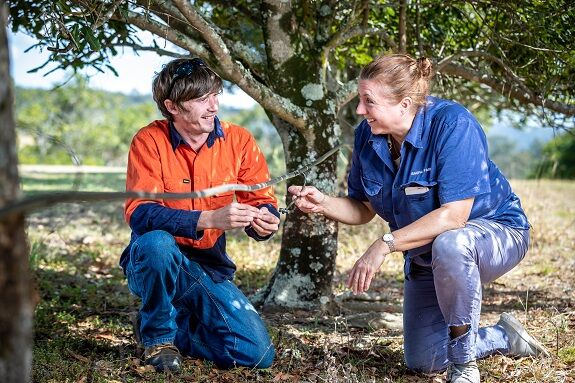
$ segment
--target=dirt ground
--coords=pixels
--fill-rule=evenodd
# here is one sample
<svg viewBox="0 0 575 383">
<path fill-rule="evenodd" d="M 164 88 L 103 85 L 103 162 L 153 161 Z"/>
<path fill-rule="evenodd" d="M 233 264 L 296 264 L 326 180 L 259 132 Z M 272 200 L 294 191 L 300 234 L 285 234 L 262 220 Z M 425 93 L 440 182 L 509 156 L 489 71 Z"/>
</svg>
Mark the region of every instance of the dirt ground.
<svg viewBox="0 0 575 383">
<path fill-rule="evenodd" d="M 361 228 L 342 227 L 336 275 L 334 279 L 334 304 L 329 312 L 290 311 L 279 313 L 263 313 L 277 351 L 277 359 L 269 370 L 259 371 L 247 369 L 219 370 L 209 363 L 187 358 L 183 372 L 176 376 L 156 374 L 143 365 L 133 339 L 129 314 L 137 309 L 138 303 L 128 292 L 123 276 L 117 265 L 119 254 L 127 242 L 129 232 L 121 216 L 121 205 L 63 205 L 32 214 L 29 219 L 30 259 L 34 272 L 38 294 L 35 324 L 34 382 L 137 382 L 141 381 L 230 382 L 443 382 L 445 374 L 417 375 L 407 370 L 403 361 L 401 320 L 402 290 L 402 257 L 398 253 L 388 257 L 368 294 L 355 297 L 343 288 L 346 272 L 360 254 L 365 238 L 380 230 L 381 221 Z M 508 274 L 484 287 L 481 324 L 494 324 L 502 312 L 511 312 L 524 323 L 529 333 L 544 343 L 554 356 L 547 359 L 515 359 L 497 355 L 479 362 L 483 382 L 575 382 L 575 207 L 568 196 L 575 196 L 575 183 L 521 181 L 514 184 L 533 225 L 530 251 L 522 263 Z M 253 253 L 262 254 L 264 249 L 230 241 L 239 251 L 249 247 L 248 256 L 237 258 L 239 287 L 250 293 L 262 285 L 273 269 L 279 250 L 279 243 L 269 244 L 255 265 Z"/>
</svg>

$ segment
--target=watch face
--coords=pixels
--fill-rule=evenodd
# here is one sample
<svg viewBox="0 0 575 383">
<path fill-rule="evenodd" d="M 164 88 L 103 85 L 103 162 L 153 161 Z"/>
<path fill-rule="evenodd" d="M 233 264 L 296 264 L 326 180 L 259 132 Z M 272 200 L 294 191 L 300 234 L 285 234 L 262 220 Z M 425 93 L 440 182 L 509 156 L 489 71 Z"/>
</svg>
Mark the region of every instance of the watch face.
<svg viewBox="0 0 575 383">
<path fill-rule="evenodd" d="M 388 234 L 384 234 L 383 239 L 383 240 L 387 242 L 388 241 L 392 241 L 394 240 L 394 236 L 390 233 L 386 233 Z"/>
</svg>

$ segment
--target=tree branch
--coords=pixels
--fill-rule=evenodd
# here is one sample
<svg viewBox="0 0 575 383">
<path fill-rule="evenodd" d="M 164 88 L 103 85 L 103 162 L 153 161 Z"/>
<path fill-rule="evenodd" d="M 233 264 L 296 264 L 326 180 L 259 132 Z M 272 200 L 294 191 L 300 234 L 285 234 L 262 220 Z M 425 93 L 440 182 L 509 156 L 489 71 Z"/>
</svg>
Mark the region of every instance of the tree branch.
<svg viewBox="0 0 575 383">
<path fill-rule="evenodd" d="M 261 25 L 263 21 L 260 13 L 256 12 L 253 12 L 241 2 L 236 1 L 224 0 L 210 1 L 214 5 L 222 6 L 226 8 L 233 8 L 250 20 L 254 25 Z"/>
<path fill-rule="evenodd" d="M 315 159 L 290 172 L 260 183 L 248 185 L 244 184 L 224 184 L 200 190 L 184 193 L 168 193 L 164 192 L 158 193 L 143 191 L 109 192 L 72 191 L 60 192 L 51 192 L 32 196 L 14 200 L 2 201 L 4 203 L 0 207 L 0 222 L 8 217 L 17 214 L 27 213 L 33 210 L 50 206 L 59 203 L 117 200 L 127 199 L 125 198 L 150 200 L 167 199 L 195 199 L 204 198 L 232 191 L 252 192 L 273 186 L 307 172 L 322 163 L 341 149 L 342 144 L 332 148 Z"/>
<path fill-rule="evenodd" d="M 268 78 L 266 71 L 266 60 L 264 56 L 250 47 L 244 44 L 240 41 L 232 41 L 225 39 L 226 42 L 233 56 L 250 72 L 259 83 L 264 84 L 267 82 Z"/>
<path fill-rule="evenodd" d="M 464 67 L 458 64 L 452 63 L 448 63 L 442 66 L 441 73 L 448 75 L 457 76 L 470 81 L 474 81 L 488 86 L 504 96 L 518 101 L 523 104 L 532 104 L 536 106 L 541 106 L 547 109 L 570 116 L 575 115 L 575 105 L 548 100 L 540 96 L 535 95 L 533 91 L 526 92 L 503 82 L 498 78 L 476 71 Z"/>
<path fill-rule="evenodd" d="M 499 65 L 504 71 L 508 78 L 510 78 L 514 83 L 528 93 L 532 92 L 523 84 L 522 80 L 511 70 L 511 69 L 503 60 L 491 54 L 481 51 L 472 50 L 468 51 L 462 51 L 455 54 L 449 56 L 440 61 L 436 70 L 439 72 L 442 71 L 443 67 L 449 63 L 458 59 L 462 57 L 478 57 L 486 59 L 495 63 Z"/>
<path fill-rule="evenodd" d="M 200 15 L 196 11 L 194 7 L 188 2 L 184 0 L 173 0 L 176 6 L 192 26 L 197 29 L 210 48 L 219 66 L 219 70 L 223 75 L 223 77 L 231 81 L 237 85 L 267 110 L 277 115 L 281 118 L 300 129 L 305 129 L 305 123 L 306 115 L 302 109 L 294 104 L 288 99 L 279 96 L 266 86 L 255 79 L 249 70 L 244 67 L 239 61 L 233 61 L 231 53 L 228 47 L 212 26 Z"/>
<path fill-rule="evenodd" d="M 147 51 L 154 52 L 161 56 L 166 56 L 170 57 L 179 58 L 186 57 L 187 55 L 171 51 L 157 47 L 153 47 L 136 44 L 116 44 L 115 47 L 125 47 L 134 49 L 136 51 Z"/>
<path fill-rule="evenodd" d="M 327 77 L 329 66 L 329 53 L 335 48 L 340 45 L 340 41 L 357 23 L 362 21 L 363 13 L 367 6 L 367 2 L 361 2 L 359 7 L 354 6 L 347 18 L 347 23 L 341 27 L 337 28 L 335 33 L 331 37 L 323 46 L 321 50 L 322 75 L 321 76 L 323 82 L 325 82 Z M 328 31 L 331 30 L 331 22 L 330 25 Z"/>
<path fill-rule="evenodd" d="M 288 60 L 292 58 L 294 52 L 291 41 L 292 37 L 284 25 L 291 11 L 291 6 L 290 2 L 285 2 L 281 0 L 262 0 L 262 8 L 264 13 L 263 22 L 266 35 L 266 50 L 268 54 L 268 66 L 273 70 L 278 69 Z"/>
<path fill-rule="evenodd" d="M 400 0 L 399 11 L 399 53 L 405 53 L 406 51 L 407 37 L 406 33 L 407 27 L 406 29 L 407 19 L 407 0 Z"/>
<path fill-rule="evenodd" d="M 386 43 L 393 51 L 397 51 L 398 45 L 383 28 L 366 28 L 362 26 L 358 26 L 351 29 L 334 40 L 329 42 L 330 46 L 334 46 L 333 47 L 345 44 L 348 41 L 352 39 L 357 37 L 380 36 L 384 39 Z"/>
<path fill-rule="evenodd" d="M 169 28 L 174 29 L 193 39 L 194 37 L 198 36 L 197 30 L 191 27 L 185 18 L 178 9 L 169 2 L 165 1 L 159 2 L 150 2 L 150 0 L 136 0 L 137 4 L 141 6 L 146 11 L 146 15 L 150 12 L 163 21 Z"/>
<path fill-rule="evenodd" d="M 358 78 L 353 78 L 355 79 L 350 80 L 341 86 L 336 93 L 336 104 L 339 109 L 344 105 L 351 101 L 357 94 L 357 90 Z"/>
<path fill-rule="evenodd" d="M 421 58 L 424 54 L 423 45 L 420 26 L 421 22 L 420 0 L 416 0 L 416 28 L 415 32 L 417 39 L 418 47 L 418 51 Z"/>
<path fill-rule="evenodd" d="M 198 56 L 210 61 L 212 57 L 207 49 L 200 44 L 184 35 L 179 33 L 168 26 L 143 15 L 129 10 L 127 20 L 120 16 L 118 20 L 130 23 L 140 28 L 140 29 L 148 31 L 159 37 L 166 39 L 175 45 L 195 54 Z"/>
<path fill-rule="evenodd" d="M 104 15 L 103 17 L 98 17 L 96 21 L 91 27 L 92 31 L 94 31 L 99 28 L 112 18 L 117 9 L 119 5 L 125 1 L 126 0 L 115 0 L 107 11 Z M 101 3 L 102 7 L 106 4 L 103 2 Z"/>
<path fill-rule="evenodd" d="M 322 50 L 322 54 L 326 59 L 330 50 L 338 46 L 343 42 L 349 39 L 345 37 L 354 27 L 354 26 L 358 21 L 362 21 L 362 19 L 358 20 L 358 18 L 362 18 L 364 10 L 365 10 L 369 4 L 363 1 L 358 9 L 354 8 L 351 13 L 347 19 L 347 23 L 342 27 L 338 28 L 336 32 L 332 36 L 330 40 L 325 44 Z"/>
</svg>

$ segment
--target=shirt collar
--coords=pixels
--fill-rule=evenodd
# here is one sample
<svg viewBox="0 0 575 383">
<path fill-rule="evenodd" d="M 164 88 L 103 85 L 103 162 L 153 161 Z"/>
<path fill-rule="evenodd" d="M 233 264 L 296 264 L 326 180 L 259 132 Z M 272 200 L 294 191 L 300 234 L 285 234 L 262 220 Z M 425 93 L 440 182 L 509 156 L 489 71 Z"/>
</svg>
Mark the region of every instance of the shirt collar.
<svg viewBox="0 0 575 383">
<path fill-rule="evenodd" d="M 216 115 L 214 122 L 214 129 L 209 134 L 206 143 L 208 148 L 210 148 L 214 145 L 216 138 L 224 138 L 224 132 L 219 119 Z M 176 129 L 172 121 L 169 122 L 170 136 L 170 141 L 174 152 L 180 144 L 186 144 L 184 139 Z"/>
<path fill-rule="evenodd" d="M 413 146 L 419 148 L 423 148 L 423 142 L 422 137 L 424 128 L 424 124 L 428 108 L 432 107 L 436 98 L 429 96 L 426 99 L 426 104 L 419 108 L 413 121 L 410 129 L 405 139 L 407 141 Z"/>
</svg>

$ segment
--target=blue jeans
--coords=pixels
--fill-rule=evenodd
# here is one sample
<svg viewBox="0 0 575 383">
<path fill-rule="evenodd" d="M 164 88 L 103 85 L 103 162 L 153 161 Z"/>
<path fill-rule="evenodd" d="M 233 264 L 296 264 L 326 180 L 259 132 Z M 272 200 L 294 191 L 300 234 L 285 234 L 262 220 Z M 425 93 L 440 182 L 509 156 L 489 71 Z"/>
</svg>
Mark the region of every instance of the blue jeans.
<svg viewBox="0 0 575 383">
<path fill-rule="evenodd" d="M 266 368 L 272 364 L 275 355 L 275 351 L 263 321 L 243 293 L 230 281 L 216 283 L 205 273 L 200 265 L 184 256 L 178 247 L 173 236 L 165 231 L 151 231 L 139 237 L 132 246 L 126 270 L 128 285 L 132 293 L 141 298 L 141 323 L 140 330 L 144 347 L 171 342 L 185 355 L 213 361 L 219 368 L 229 368 L 239 366 Z"/>
<path fill-rule="evenodd" d="M 494 222 L 482 219 L 476 219 L 468 222 L 465 228 L 448 231 L 438 236 L 433 242 L 431 254 L 414 258 L 404 285 L 404 305 L 403 310 L 404 332 L 404 352 L 406 364 L 410 369 L 421 372 L 432 372 L 444 370 L 450 362 L 460 364 L 499 352 L 504 354 L 508 352 L 507 336 L 504 329 L 497 325 L 479 328 L 482 293 L 482 285 L 492 281 L 509 271 L 523 259 L 527 251 L 529 243 L 529 230 L 516 229 Z M 469 325 L 470 329 L 464 334 L 454 339 L 450 339 L 449 326 Z"/>
</svg>

